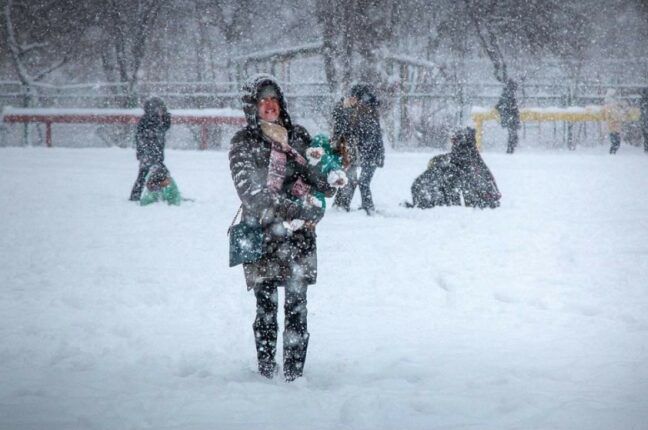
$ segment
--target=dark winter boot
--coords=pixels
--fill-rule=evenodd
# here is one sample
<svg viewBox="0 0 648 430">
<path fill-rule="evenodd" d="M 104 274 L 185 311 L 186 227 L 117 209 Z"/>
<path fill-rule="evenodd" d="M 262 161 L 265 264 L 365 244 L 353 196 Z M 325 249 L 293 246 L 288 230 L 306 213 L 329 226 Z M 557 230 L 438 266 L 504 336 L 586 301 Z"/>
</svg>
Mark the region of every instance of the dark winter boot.
<svg viewBox="0 0 648 430">
<path fill-rule="evenodd" d="M 269 363 L 265 363 L 259 362 L 258 368 L 259 370 L 259 374 L 269 379 L 273 379 L 274 376 L 278 374 L 278 369 L 276 363 L 273 362 Z"/>
<path fill-rule="evenodd" d="M 359 186 L 361 197 L 361 208 L 370 216 L 374 214 L 375 210 L 370 185 L 372 179 L 376 170 L 376 166 L 371 165 L 367 164 L 362 167 L 360 176 L 359 181 Z"/>
<path fill-rule="evenodd" d="M 259 373 L 268 378 L 272 378 L 277 372 L 275 358 L 278 328 L 277 321 L 277 291 L 276 286 L 268 285 L 264 285 L 255 289 L 255 294 L 257 302 L 257 312 L 255 321 L 253 325 L 257 354 Z"/>
<path fill-rule="evenodd" d="M 286 381 L 292 381 L 302 376 L 304 368 L 309 338 L 309 333 L 301 334 L 286 332 L 284 332 L 284 374 Z"/>
<path fill-rule="evenodd" d="M 129 200 L 134 201 L 139 201 L 145 184 L 145 180 L 148 173 L 148 167 L 140 167 L 136 180 L 133 186 Z"/>
<path fill-rule="evenodd" d="M 286 286 L 285 315 L 285 329 L 283 335 L 283 365 L 285 378 L 288 382 L 302 376 L 305 362 L 309 338 L 309 334 L 307 331 L 307 301 L 306 297 L 307 287 L 302 281 L 294 284 Z"/>
</svg>

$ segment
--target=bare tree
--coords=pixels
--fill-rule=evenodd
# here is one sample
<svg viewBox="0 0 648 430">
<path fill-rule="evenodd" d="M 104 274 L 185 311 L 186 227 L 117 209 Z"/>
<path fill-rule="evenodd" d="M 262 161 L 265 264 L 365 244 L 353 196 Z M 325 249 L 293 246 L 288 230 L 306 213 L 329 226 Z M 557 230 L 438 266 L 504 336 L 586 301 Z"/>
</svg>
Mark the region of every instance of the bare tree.
<svg viewBox="0 0 648 430">
<path fill-rule="evenodd" d="M 381 78 L 377 67 L 377 51 L 392 40 L 395 28 L 398 21 L 398 2 L 393 0 L 317 0 L 315 13 L 322 27 L 324 64 L 327 81 L 331 92 L 336 92 L 348 88 L 354 79 L 375 83 Z"/>
<path fill-rule="evenodd" d="M 507 53 L 551 54 L 560 57 L 571 56 L 578 50 L 584 41 L 581 35 L 586 18 L 568 1 L 546 0 L 530 0 L 523 2 L 516 0 L 463 0 L 463 4 L 456 4 L 462 10 L 458 11 L 469 19 L 481 48 L 493 64 L 495 78 L 502 83 L 508 80 Z"/>
<path fill-rule="evenodd" d="M 1 13 L 3 18 L 1 23 L 3 39 L 16 75 L 22 87 L 23 107 L 33 107 L 38 103 L 39 87 L 43 86 L 42 81 L 80 53 L 78 40 L 90 23 L 86 9 L 72 0 L 34 2 L 15 0 L 5 0 Z M 29 126 L 25 125 L 23 136 L 24 143 L 28 144 L 31 139 Z"/>
<path fill-rule="evenodd" d="M 107 0 L 100 6 L 99 15 L 99 21 L 103 30 L 103 39 L 101 55 L 103 69 L 108 81 L 122 83 L 121 93 L 124 97 L 122 102 L 125 107 L 132 107 L 136 105 L 138 100 L 137 87 L 139 80 L 139 75 L 147 49 L 147 44 L 152 33 L 160 11 L 168 2 L 164 0 Z"/>
<path fill-rule="evenodd" d="M 77 7 L 76 2 L 70 0 L 56 1 L 48 1 L 39 3 L 17 0 L 5 0 L 2 12 L 3 17 L 2 24 L 5 42 L 18 79 L 23 87 L 24 103 L 25 107 L 33 106 L 38 96 L 37 85 L 53 72 L 66 64 L 78 51 L 78 45 L 77 41 L 89 24 L 83 7 Z"/>
<path fill-rule="evenodd" d="M 218 29 L 224 40 L 226 49 L 226 54 L 228 61 L 233 56 L 233 49 L 235 45 L 243 40 L 248 36 L 252 36 L 250 32 L 253 16 L 253 6 L 251 0 L 197 0 L 198 9 L 202 11 L 204 15 L 203 23 L 205 22 L 210 26 Z M 230 82 L 235 80 L 231 68 L 228 63 L 228 69 L 230 74 L 229 78 Z"/>
</svg>

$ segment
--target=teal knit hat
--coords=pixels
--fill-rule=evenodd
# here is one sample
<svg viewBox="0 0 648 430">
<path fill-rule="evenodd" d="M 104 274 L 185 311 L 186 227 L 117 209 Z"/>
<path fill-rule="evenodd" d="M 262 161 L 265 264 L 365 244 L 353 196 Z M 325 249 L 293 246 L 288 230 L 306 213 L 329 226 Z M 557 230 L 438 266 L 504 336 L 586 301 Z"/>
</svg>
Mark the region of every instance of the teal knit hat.
<svg viewBox="0 0 648 430">
<path fill-rule="evenodd" d="M 325 149 L 326 151 L 330 151 L 330 141 L 328 136 L 324 134 L 320 133 L 313 137 L 311 145 L 313 147 L 321 147 Z"/>
</svg>

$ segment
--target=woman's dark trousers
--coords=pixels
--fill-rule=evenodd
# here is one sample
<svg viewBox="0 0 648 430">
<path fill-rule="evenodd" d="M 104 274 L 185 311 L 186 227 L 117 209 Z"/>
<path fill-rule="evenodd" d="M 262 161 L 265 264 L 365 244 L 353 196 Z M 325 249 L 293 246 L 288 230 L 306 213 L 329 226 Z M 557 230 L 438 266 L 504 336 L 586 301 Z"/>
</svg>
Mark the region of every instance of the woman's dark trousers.
<svg viewBox="0 0 648 430">
<path fill-rule="evenodd" d="M 285 286 L 285 301 L 284 306 L 285 326 L 283 334 L 283 369 L 286 380 L 291 381 L 302 375 L 305 362 L 309 338 L 309 334 L 307 330 L 307 284 L 302 281 L 290 281 Z M 276 363 L 275 358 L 278 327 L 277 321 L 278 301 L 277 283 L 264 283 L 255 289 L 257 308 L 255 321 L 253 325 L 257 352 L 259 371 L 265 377 L 272 378 L 276 372 Z"/>
</svg>

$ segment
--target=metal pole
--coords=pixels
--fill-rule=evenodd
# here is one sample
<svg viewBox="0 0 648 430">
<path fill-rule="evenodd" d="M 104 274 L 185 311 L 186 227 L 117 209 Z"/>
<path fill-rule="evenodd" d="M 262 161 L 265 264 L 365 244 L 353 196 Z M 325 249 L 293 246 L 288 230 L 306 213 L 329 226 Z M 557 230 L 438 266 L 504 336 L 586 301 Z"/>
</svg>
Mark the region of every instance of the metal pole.
<svg viewBox="0 0 648 430">
<path fill-rule="evenodd" d="M 52 146 L 52 123 L 48 121 L 46 123 L 46 146 L 51 148 Z"/>
</svg>

